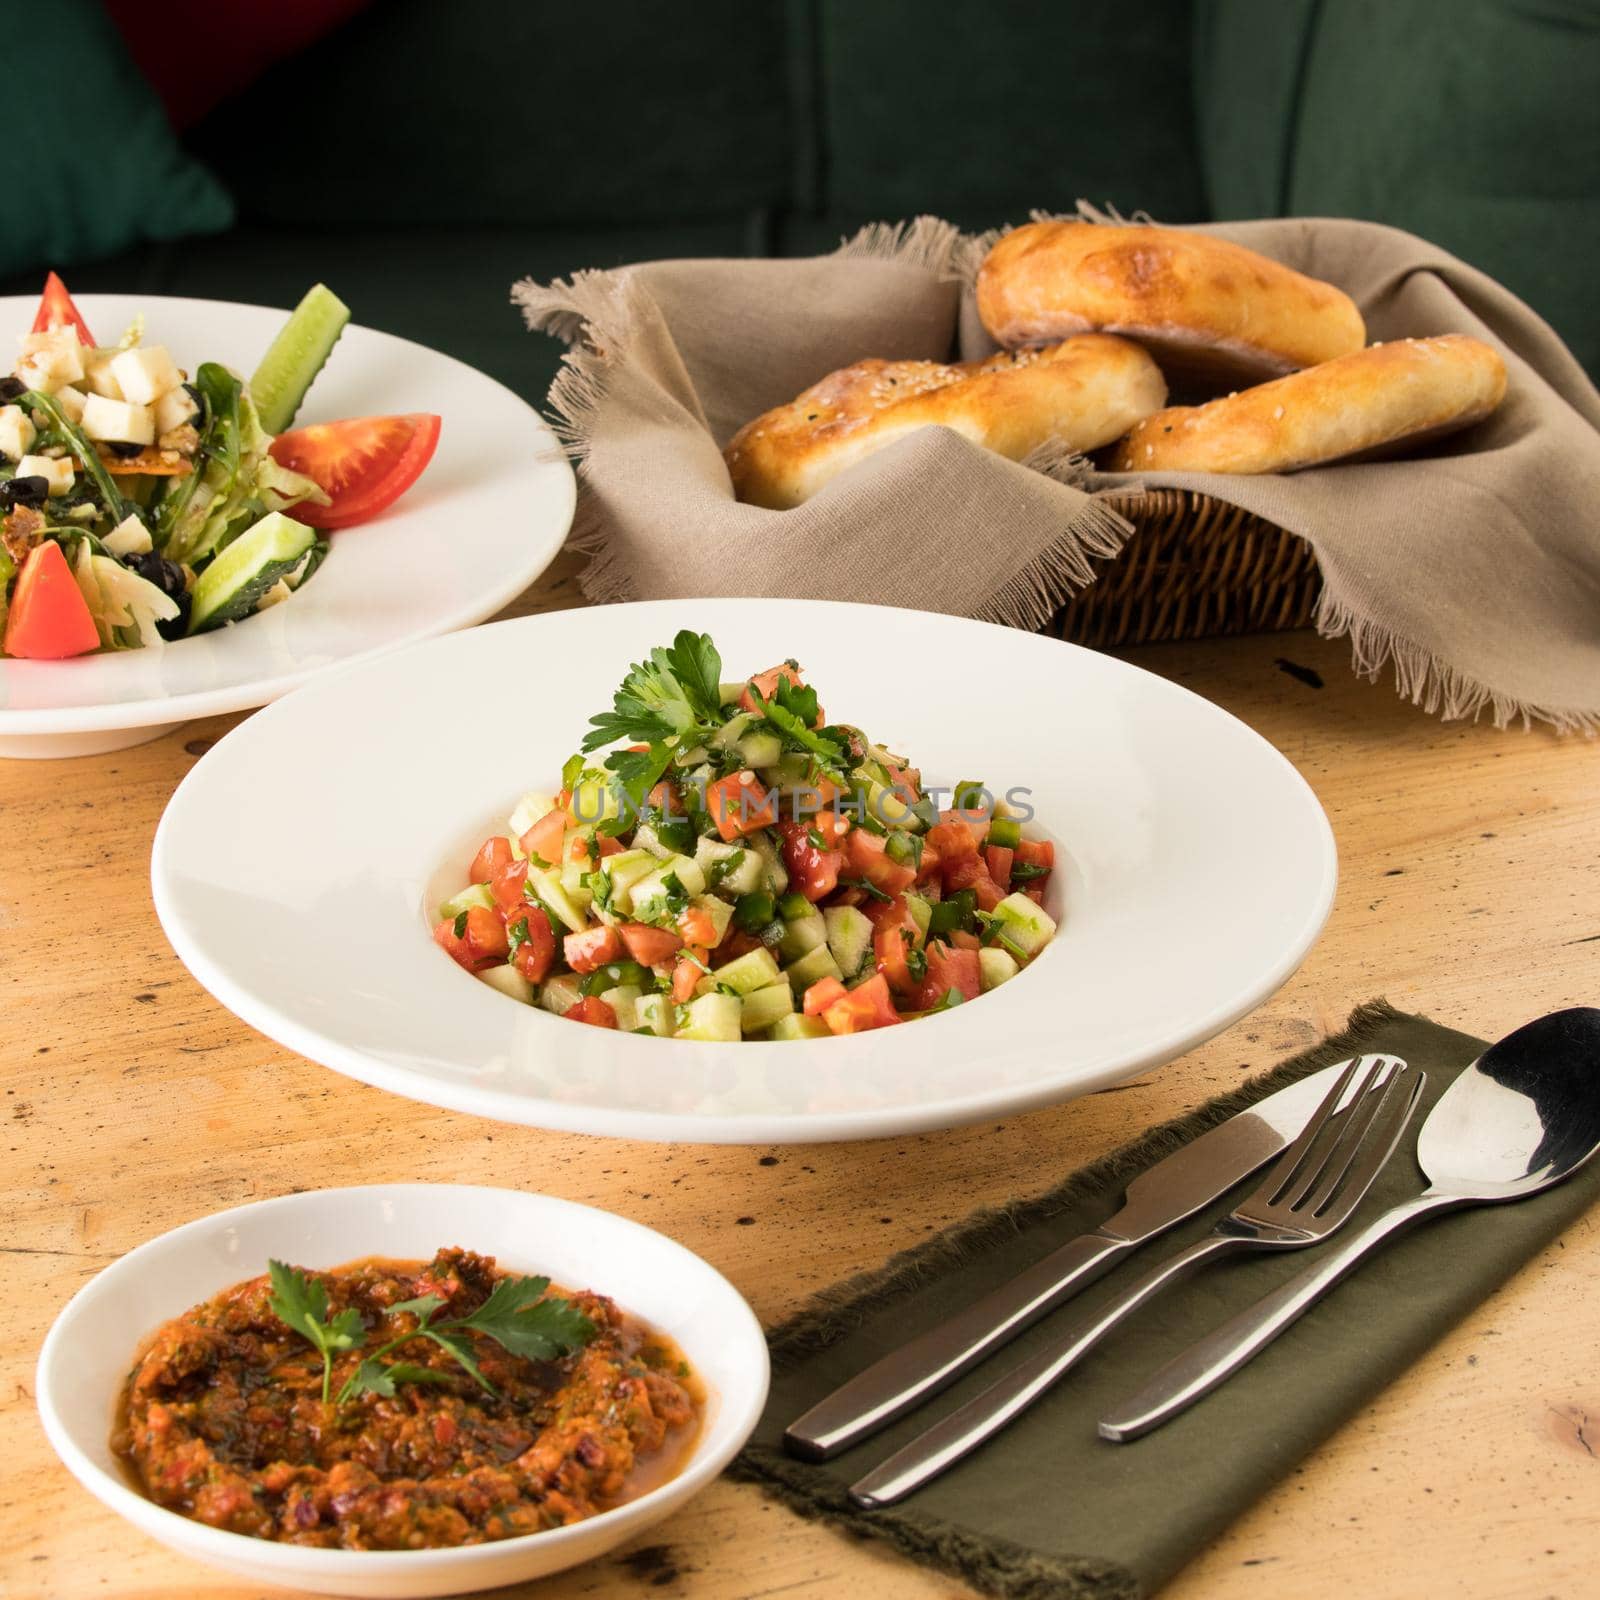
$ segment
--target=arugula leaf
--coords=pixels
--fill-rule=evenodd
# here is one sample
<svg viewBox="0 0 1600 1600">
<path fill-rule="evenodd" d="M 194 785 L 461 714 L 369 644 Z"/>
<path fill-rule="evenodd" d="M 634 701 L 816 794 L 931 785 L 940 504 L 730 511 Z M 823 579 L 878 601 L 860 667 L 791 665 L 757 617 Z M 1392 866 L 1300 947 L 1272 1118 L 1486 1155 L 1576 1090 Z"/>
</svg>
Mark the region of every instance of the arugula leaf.
<svg viewBox="0 0 1600 1600">
<path fill-rule="evenodd" d="M 545 1276 L 500 1280 L 484 1303 L 474 1313 L 452 1325 L 484 1334 L 514 1355 L 533 1360 L 550 1360 L 582 1346 L 595 1335 L 592 1321 L 567 1299 L 559 1297 L 543 1298 L 550 1282 Z"/>
<path fill-rule="evenodd" d="M 358 1312 L 348 1308 L 329 1320 L 327 1295 L 322 1282 L 278 1260 L 269 1260 L 268 1271 L 272 1290 L 269 1300 L 269 1307 L 279 1319 L 313 1345 L 323 1358 L 322 1400 L 328 1402 L 333 1354 L 359 1348 L 365 1340 L 365 1329 Z"/>
</svg>

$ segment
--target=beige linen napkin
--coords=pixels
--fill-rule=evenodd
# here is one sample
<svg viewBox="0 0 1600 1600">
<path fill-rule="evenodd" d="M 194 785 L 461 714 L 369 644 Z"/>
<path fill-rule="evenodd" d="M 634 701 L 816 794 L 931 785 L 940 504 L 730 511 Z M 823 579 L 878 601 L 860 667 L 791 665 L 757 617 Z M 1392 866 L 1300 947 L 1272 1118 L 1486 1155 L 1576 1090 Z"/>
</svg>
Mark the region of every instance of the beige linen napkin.
<svg viewBox="0 0 1600 1600">
<path fill-rule="evenodd" d="M 1565 730 L 1600 726 L 1600 395 L 1551 329 L 1511 293 L 1449 254 L 1399 230 L 1335 218 L 1247 222 L 1205 228 L 1342 287 L 1362 307 L 1372 340 L 1455 331 L 1487 338 L 1508 360 L 1508 397 L 1493 418 L 1416 458 L 1261 477 L 1185 473 L 1099 474 L 1058 450 L 1019 466 L 943 428 L 924 429 L 855 466 L 799 508 L 780 513 L 737 503 L 719 451 L 742 423 L 861 357 L 971 359 L 994 350 L 973 309 L 971 282 L 988 244 L 929 217 L 907 225 L 870 227 L 831 256 L 795 260 L 661 261 L 513 289 L 529 325 L 570 345 L 549 402 L 581 473 L 576 542 L 593 556 L 582 585 L 596 601 L 702 596 L 811 596 L 917 607 L 1038 629 L 1093 574 L 1088 557 L 1115 555 L 1130 528 L 1095 491 L 1168 486 L 1198 490 L 1253 511 L 1312 543 L 1325 581 L 1316 620 L 1323 634 L 1351 636 L 1357 670 L 1374 674 L 1392 660 L 1400 693 L 1447 717 L 1539 718 Z"/>
</svg>

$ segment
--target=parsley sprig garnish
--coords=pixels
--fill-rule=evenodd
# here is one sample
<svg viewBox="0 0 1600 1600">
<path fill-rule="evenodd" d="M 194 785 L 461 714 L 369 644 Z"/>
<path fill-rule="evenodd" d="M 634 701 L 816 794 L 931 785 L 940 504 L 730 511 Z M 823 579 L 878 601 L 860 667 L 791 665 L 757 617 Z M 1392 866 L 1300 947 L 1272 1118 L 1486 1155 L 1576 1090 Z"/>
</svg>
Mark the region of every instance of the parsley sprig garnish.
<svg viewBox="0 0 1600 1600">
<path fill-rule="evenodd" d="M 550 1280 L 542 1275 L 499 1279 L 483 1304 L 466 1317 L 437 1320 L 445 1300 L 430 1294 L 390 1306 L 388 1314 L 411 1313 L 419 1324 L 367 1354 L 337 1393 L 340 1405 L 365 1393 L 392 1398 L 400 1382 L 448 1382 L 448 1373 L 415 1363 L 382 1359 L 417 1338 L 427 1339 L 446 1351 L 475 1382 L 492 1396 L 497 1392 L 479 1367 L 468 1336 L 474 1332 L 488 1338 L 517 1357 L 547 1362 L 588 1344 L 597 1330 L 591 1320 L 567 1298 L 546 1295 Z M 322 1399 L 329 1402 L 333 1355 L 363 1347 L 367 1334 L 358 1312 L 348 1308 L 329 1319 L 326 1290 L 320 1280 L 283 1263 L 269 1261 L 270 1308 L 285 1324 L 308 1340 L 323 1358 Z"/>
<path fill-rule="evenodd" d="M 653 744 L 694 734 L 699 729 L 714 729 L 722 724 L 720 685 L 721 658 L 709 636 L 682 630 L 670 648 L 655 648 L 647 662 L 634 664 L 614 696 L 612 710 L 591 718 L 591 727 L 581 746 L 585 754 L 622 740 Z"/>
</svg>

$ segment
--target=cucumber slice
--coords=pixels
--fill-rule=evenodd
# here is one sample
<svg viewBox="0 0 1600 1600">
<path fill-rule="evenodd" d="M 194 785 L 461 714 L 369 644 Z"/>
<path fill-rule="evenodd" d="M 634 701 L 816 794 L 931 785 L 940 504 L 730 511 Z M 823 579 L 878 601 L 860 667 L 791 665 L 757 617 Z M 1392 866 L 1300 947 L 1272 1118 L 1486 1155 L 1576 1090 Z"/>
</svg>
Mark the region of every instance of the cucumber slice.
<svg viewBox="0 0 1600 1600">
<path fill-rule="evenodd" d="M 812 908 L 805 916 L 786 922 L 779 949 L 785 960 L 795 961 L 826 941 L 827 929 L 823 915 Z"/>
<path fill-rule="evenodd" d="M 1018 963 L 1008 952 L 997 947 L 987 947 L 979 950 L 981 988 L 986 992 L 998 987 L 1017 975 L 1020 970 Z"/>
<path fill-rule="evenodd" d="M 847 982 L 861 971 L 872 948 L 873 928 L 869 919 L 855 907 L 832 907 L 824 913 L 827 943 Z"/>
<path fill-rule="evenodd" d="M 831 977 L 842 981 L 843 975 L 827 943 L 823 942 L 784 969 L 795 996 L 801 996 L 815 982 Z"/>
<path fill-rule="evenodd" d="M 438 914 L 440 920 L 449 920 L 473 908 L 493 908 L 495 903 L 489 887 L 483 884 L 472 884 L 440 904 Z"/>
<path fill-rule="evenodd" d="M 541 988 L 540 1001 L 542 1007 L 558 1016 L 562 1016 L 582 999 L 581 987 L 582 979 L 575 974 L 561 973 L 547 979 Z"/>
<path fill-rule="evenodd" d="M 223 550 L 200 575 L 194 587 L 188 632 L 192 634 L 244 618 L 254 610 L 268 589 L 299 563 L 317 539 L 314 530 L 276 511 L 260 519 Z"/>
<path fill-rule="evenodd" d="M 647 1027 L 656 1037 L 670 1037 L 673 1032 L 673 1007 L 668 997 L 662 994 L 645 994 L 635 1002 L 634 1014 L 635 1022 L 634 1032 Z"/>
<path fill-rule="evenodd" d="M 775 1041 L 800 1040 L 829 1037 L 831 1031 L 820 1019 L 792 1013 L 780 1018 L 769 1030 L 768 1038 Z"/>
<path fill-rule="evenodd" d="M 322 368 L 350 317 L 350 311 L 325 285 L 317 283 L 307 292 L 262 358 L 248 385 L 264 431 L 277 435 L 289 428 L 310 386 Z"/>
<path fill-rule="evenodd" d="M 754 1034 L 763 1031 L 794 1011 L 794 994 L 788 982 L 781 982 L 758 989 L 744 996 L 741 1009 L 741 1027 L 744 1034 Z"/>
<path fill-rule="evenodd" d="M 737 1042 L 741 1037 L 741 1001 L 736 996 L 710 992 L 687 1004 L 684 1024 L 677 1029 L 676 1037 L 717 1042 Z"/>
<path fill-rule="evenodd" d="M 514 967 L 508 964 L 490 968 L 477 974 L 481 981 L 505 995 L 524 1004 L 533 1004 L 535 997 L 534 986 Z"/>
<path fill-rule="evenodd" d="M 763 947 L 749 952 L 717 969 L 709 978 L 700 980 L 709 988 L 716 987 L 731 989 L 741 996 L 751 994 L 757 990 L 782 983 L 787 986 L 770 951 Z"/>
<path fill-rule="evenodd" d="M 1001 925 L 1003 933 L 1027 956 L 1031 956 L 1048 943 L 1057 931 L 1057 924 L 1039 905 L 1022 893 L 1012 893 L 999 902 L 992 915 Z"/>
</svg>

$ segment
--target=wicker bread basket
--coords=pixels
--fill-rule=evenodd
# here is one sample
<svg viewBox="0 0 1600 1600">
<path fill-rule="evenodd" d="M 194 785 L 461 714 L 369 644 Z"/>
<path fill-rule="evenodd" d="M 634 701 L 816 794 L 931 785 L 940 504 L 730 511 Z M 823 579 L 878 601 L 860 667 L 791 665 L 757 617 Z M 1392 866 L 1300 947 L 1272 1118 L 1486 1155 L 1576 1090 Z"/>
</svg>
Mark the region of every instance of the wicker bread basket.
<svg viewBox="0 0 1600 1600">
<path fill-rule="evenodd" d="M 1309 625 L 1321 582 L 1310 545 L 1262 518 L 1205 495 L 1184 490 L 1156 489 L 1107 499 L 1136 529 L 1116 558 L 1095 561 L 1097 580 L 1075 597 L 1053 620 L 1050 631 L 1085 646 L 1106 647 L 1292 629 Z"/>
</svg>

